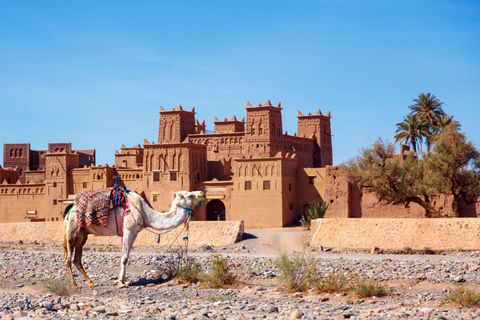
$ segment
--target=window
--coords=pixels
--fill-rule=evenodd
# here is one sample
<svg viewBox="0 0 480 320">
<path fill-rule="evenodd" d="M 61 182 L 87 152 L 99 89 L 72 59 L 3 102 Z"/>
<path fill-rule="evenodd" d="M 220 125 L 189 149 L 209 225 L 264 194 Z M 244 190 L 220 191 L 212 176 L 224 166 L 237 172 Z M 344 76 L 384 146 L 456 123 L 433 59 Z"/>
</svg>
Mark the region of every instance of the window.
<svg viewBox="0 0 480 320">
<path fill-rule="evenodd" d="M 270 190 L 270 181 L 268 180 L 264 181 L 263 182 L 263 190 Z"/>
<path fill-rule="evenodd" d="M 57 186 L 57 182 L 54 182 L 53 185 L 54 188 L 58 187 Z"/>
<path fill-rule="evenodd" d="M 313 185 L 314 183 L 314 181 L 315 177 L 309 176 L 309 184 Z"/>
<path fill-rule="evenodd" d="M 87 189 L 88 187 L 88 183 L 87 182 L 83 182 L 83 189 Z"/>
<path fill-rule="evenodd" d="M 53 201 L 53 205 L 57 205 L 57 200 L 55 198 Z"/>
<path fill-rule="evenodd" d="M 252 189 L 252 185 L 251 181 L 245 181 L 245 190 L 250 190 Z"/>
<path fill-rule="evenodd" d="M 292 189 L 291 183 L 289 183 L 289 191 L 293 190 Z"/>
<path fill-rule="evenodd" d="M 177 181 L 177 172 L 175 171 L 171 171 L 170 174 L 170 181 Z"/>
<path fill-rule="evenodd" d="M 294 203 L 290 202 L 292 203 L 289 203 L 289 210 L 293 210 L 294 208 Z"/>
<path fill-rule="evenodd" d="M 158 200 L 158 195 L 157 194 L 153 194 L 152 197 L 152 202 L 157 202 Z"/>
<path fill-rule="evenodd" d="M 156 182 L 160 181 L 160 172 L 153 172 L 153 181 Z"/>
</svg>

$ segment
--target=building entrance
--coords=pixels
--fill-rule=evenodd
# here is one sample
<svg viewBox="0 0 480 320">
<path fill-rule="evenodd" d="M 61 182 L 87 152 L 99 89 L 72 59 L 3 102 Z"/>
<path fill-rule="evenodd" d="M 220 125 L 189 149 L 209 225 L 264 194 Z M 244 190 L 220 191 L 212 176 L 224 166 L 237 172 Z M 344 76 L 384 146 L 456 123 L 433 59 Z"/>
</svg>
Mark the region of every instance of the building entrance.
<svg viewBox="0 0 480 320">
<path fill-rule="evenodd" d="M 225 207 L 224 203 L 220 200 L 212 200 L 207 204 L 206 213 L 207 211 L 206 217 L 207 221 L 224 221 L 226 216 Z"/>
</svg>

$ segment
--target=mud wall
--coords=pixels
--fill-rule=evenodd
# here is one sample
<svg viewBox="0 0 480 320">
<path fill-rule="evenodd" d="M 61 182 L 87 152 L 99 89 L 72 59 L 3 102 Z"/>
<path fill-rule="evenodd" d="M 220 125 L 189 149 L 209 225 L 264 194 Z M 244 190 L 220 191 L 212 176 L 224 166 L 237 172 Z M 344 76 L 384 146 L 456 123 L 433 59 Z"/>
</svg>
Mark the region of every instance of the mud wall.
<svg viewBox="0 0 480 320">
<path fill-rule="evenodd" d="M 243 237 L 244 229 L 243 221 L 191 221 L 188 236 L 190 246 L 195 247 L 206 245 L 214 247 L 221 247 L 233 244 L 238 241 Z M 41 244 L 56 244 L 61 245 L 63 242 L 63 222 L 39 222 L 37 223 L 4 223 L 0 224 L 0 242 L 5 243 L 17 243 L 21 241 L 25 244 L 29 244 L 35 241 Z M 167 247 L 178 235 L 178 241 L 181 243 L 186 234 L 181 225 L 173 231 L 161 236 L 160 244 L 157 244 L 158 236 L 145 230 L 140 232 L 133 246 L 158 246 Z M 87 244 L 108 245 L 116 246 L 120 247 L 121 240 L 119 236 L 111 237 L 94 236 L 90 235 Z"/>
<path fill-rule="evenodd" d="M 349 183 L 339 167 L 326 166 L 325 171 L 325 194 L 324 199 L 329 205 L 328 209 L 325 215 L 326 218 L 421 218 L 425 217 L 425 210 L 419 205 L 415 203 L 411 203 L 407 206 L 400 204 L 396 205 L 379 202 L 377 198 L 374 194 L 363 191 L 355 184 Z M 441 216 L 451 216 L 451 210 L 452 196 L 440 195 L 432 198 L 432 204 Z M 460 217 L 476 217 L 480 216 L 480 201 L 478 200 L 474 203 L 468 205 L 464 203 L 461 204 Z"/>
<path fill-rule="evenodd" d="M 311 246 L 330 248 L 350 248 L 369 249 L 373 248 L 401 250 L 405 247 L 409 247 L 415 250 L 421 250 L 428 247 L 434 250 L 453 250 L 457 249 L 472 250 L 480 250 L 480 219 L 469 218 L 407 219 L 355 219 L 325 218 L 312 221 L 312 235 Z"/>
</svg>

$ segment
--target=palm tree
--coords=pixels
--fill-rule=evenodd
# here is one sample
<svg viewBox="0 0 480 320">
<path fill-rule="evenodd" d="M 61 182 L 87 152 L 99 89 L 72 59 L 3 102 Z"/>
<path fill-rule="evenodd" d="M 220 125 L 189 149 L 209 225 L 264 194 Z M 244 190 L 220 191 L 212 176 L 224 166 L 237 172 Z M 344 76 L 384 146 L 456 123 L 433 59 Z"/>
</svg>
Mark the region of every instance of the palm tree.
<svg viewBox="0 0 480 320">
<path fill-rule="evenodd" d="M 444 114 L 441 106 L 443 103 L 432 94 L 428 93 L 426 94 L 422 93 L 414 100 L 416 103 L 408 108 L 412 109 L 412 113 L 417 114 L 419 118 L 426 121 L 428 126 L 435 125 L 437 118 Z"/>
<path fill-rule="evenodd" d="M 420 119 L 416 114 L 412 113 L 405 116 L 403 122 L 397 123 L 397 128 L 395 138 L 395 142 L 398 142 L 409 145 L 409 141 L 412 146 L 414 151 L 417 152 L 417 146 L 423 141 L 423 137 L 427 135 L 425 128 L 425 120 Z"/>
<path fill-rule="evenodd" d="M 442 133 L 444 129 L 448 126 L 453 129 L 457 131 L 460 129 L 461 125 L 458 121 L 454 120 L 453 121 L 454 116 L 448 116 L 448 115 L 444 113 L 443 115 L 438 118 L 437 117 L 436 123 L 437 121 L 437 127 L 440 134 Z"/>
<path fill-rule="evenodd" d="M 426 137 L 427 139 L 427 146 L 430 146 L 437 141 L 440 136 L 444 131 L 447 127 L 459 132 L 461 125 L 458 121 L 454 120 L 453 121 L 454 116 L 449 116 L 445 113 L 443 113 L 443 114 L 436 118 L 435 122 L 436 124 L 431 127 L 429 133 L 430 134 Z"/>
<path fill-rule="evenodd" d="M 412 109 L 412 113 L 416 115 L 425 122 L 424 126 L 424 130 L 423 137 L 425 137 L 426 142 L 427 146 L 427 152 L 430 153 L 431 146 L 435 138 L 435 132 L 434 128 L 437 124 L 437 120 L 445 114 L 442 109 L 441 105 L 443 104 L 435 95 L 428 93 L 426 94 L 422 93 L 414 100 L 416 103 L 408 108 Z"/>
</svg>

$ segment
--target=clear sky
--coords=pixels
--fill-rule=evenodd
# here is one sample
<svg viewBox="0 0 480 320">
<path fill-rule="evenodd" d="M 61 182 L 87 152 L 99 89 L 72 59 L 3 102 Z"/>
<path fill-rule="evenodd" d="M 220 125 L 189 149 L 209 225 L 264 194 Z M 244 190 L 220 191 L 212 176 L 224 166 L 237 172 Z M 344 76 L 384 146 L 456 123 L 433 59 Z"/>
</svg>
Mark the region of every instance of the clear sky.
<svg viewBox="0 0 480 320">
<path fill-rule="evenodd" d="M 273 104 L 282 103 L 283 127 L 290 135 L 296 131 L 297 112 L 331 111 L 334 165 L 358 155 L 358 149 L 371 143 L 379 136 L 393 140 L 397 124 L 409 111 L 408 107 L 419 94 L 431 92 L 444 102 L 444 110 L 462 124 L 462 131 L 480 148 L 480 1 L 359 0 L 353 1 L 243 1 L 0 1 L 0 143 L 30 143 L 33 150 L 45 150 L 48 143 L 71 142 L 74 149 L 97 149 L 97 164 L 114 164 L 114 154 L 124 143 L 128 148 L 146 140 L 156 143 L 158 135 L 159 106 L 171 110 L 179 104 L 189 110 L 195 106 L 197 119 L 206 121 L 207 130 L 213 130 L 214 118 L 244 117 L 246 102 L 256 105 L 270 99 Z M 3 166 L 3 151 L 0 160 Z"/>
</svg>

